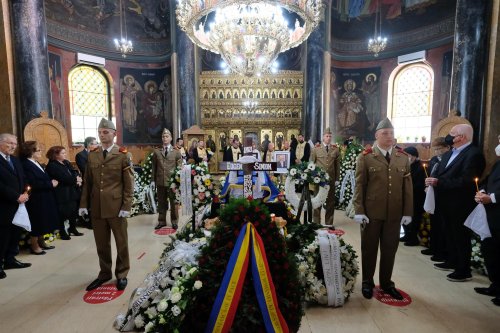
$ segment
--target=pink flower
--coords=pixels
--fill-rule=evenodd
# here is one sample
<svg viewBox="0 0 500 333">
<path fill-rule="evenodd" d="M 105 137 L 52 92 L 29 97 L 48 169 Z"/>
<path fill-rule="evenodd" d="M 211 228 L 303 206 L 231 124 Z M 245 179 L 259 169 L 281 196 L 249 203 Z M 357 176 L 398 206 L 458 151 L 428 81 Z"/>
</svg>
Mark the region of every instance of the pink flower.
<svg viewBox="0 0 500 333">
<path fill-rule="evenodd" d="M 198 198 L 201 200 L 204 200 L 205 198 L 205 192 L 201 192 L 198 194 Z"/>
<path fill-rule="evenodd" d="M 191 170 L 193 171 L 191 172 L 193 176 L 196 175 L 196 171 L 195 170 Z"/>
</svg>

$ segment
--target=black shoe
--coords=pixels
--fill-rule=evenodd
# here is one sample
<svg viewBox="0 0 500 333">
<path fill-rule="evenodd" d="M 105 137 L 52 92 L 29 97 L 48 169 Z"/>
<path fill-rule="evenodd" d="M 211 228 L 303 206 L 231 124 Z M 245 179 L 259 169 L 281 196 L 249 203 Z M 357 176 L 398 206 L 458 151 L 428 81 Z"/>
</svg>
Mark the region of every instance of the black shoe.
<svg viewBox="0 0 500 333">
<path fill-rule="evenodd" d="M 408 241 L 408 237 L 406 236 L 402 236 L 404 237 L 400 237 L 399 241 L 401 242 L 405 242 Z"/>
<path fill-rule="evenodd" d="M 492 301 L 494 305 L 499 306 L 500 306 L 500 297 L 498 296 L 494 298 L 490 301 Z"/>
<path fill-rule="evenodd" d="M 446 261 L 444 257 L 438 256 L 436 255 L 431 256 L 431 261 L 438 262 L 444 262 Z"/>
<path fill-rule="evenodd" d="M 70 240 L 71 238 L 68 233 L 65 233 L 67 232 L 63 229 L 64 230 L 60 230 L 59 233 L 61 239 L 64 240 Z"/>
<path fill-rule="evenodd" d="M 90 284 L 86 287 L 86 291 L 88 291 L 93 290 L 97 288 L 106 282 L 110 280 L 111 279 L 101 279 L 97 278 Z"/>
<path fill-rule="evenodd" d="M 80 232 L 75 228 L 77 227 L 70 227 L 68 230 L 68 234 L 70 235 L 79 236 L 83 236 L 84 234 Z"/>
<path fill-rule="evenodd" d="M 173 222 L 172 224 L 172 228 L 175 230 L 179 229 L 178 228 L 178 226 L 177 222 Z"/>
<path fill-rule="evenodd" d="M 462 274 L 455 272 L 454 272 L 447 275 L 447 280 L 454 282 L 463 282 L 472 280 L 472 276 L 470 273 L 466 274 Z"/>
<path fill-rule="evenodd" d="M 404 298 L 395 287 L 389 287 L 391 288 L 383 289 L 384 293 L 388 294 L 389 295 L 393 298 L 397 300 L 403 300 Z"/>
<path fill-rule="evenodd" d="M 412 241 L 408 241 L 404 242 L 404 245 L 407 246 L 416 246 L 420 245 L 420 242 L 418 240 L 414 240 Z"/>
<path fill-rule="evenodd" d="M 117 279 L 116 286 L 117 289 L 120 290 L 124 290 L 126 288 L 127 284 L 128 283 L 127 278 L 119 278 L 121 279 Z"/>
<path fill-rule="evenodd" d="M 422 250 L 421 249 L 421 254 L 426 255 L 431 255 L 431 256 L 433 255 L 433 251 L 429 248 L 426 249 Z"/>
<path fill-rule="evenodd" d="M 7 275 L 6 274 L 3 269 L 0 268 L 0 279 L 2 279 L 6 278 Z"/>
<path fill-rule="evenodd" d="M 488 287 L 489 288 L 479 287 L 475 287 L 474 289 L 476 293 L 483 295 L 490 296 L 496 296 L 497 294 L 497 292 Z"/>
<path fill-rule="evenodd" d="M 20 269 L 29 267 L 33 264 L 29 263 L 23 263 L 17 260 L 18 259 L 13 259 L 13 261 L 5 262 L 4 266 L 4 270 L 11 269 Z"/>
<path fill-rule="evenodd" d="M 454 267 L 453 267 L 449 264 L 445 262 L 441 263 L 434 264 L 434 268 L 439 270 L 448 271 L 454 271 Z"/>
<path fill-rule="evenodd" d="M 165 223 L 158 223 L 155 227 L 154 229 L 156 230 L 160 229 L 167 226 L 166 225 Z"/>
<path fill-rule="evenodd" d="M 367 299 L 371 299 L 373 295 L 373 287 L 368 287 L 364 286 L 366 287 L 362 287 L 362 295 Z"/>
<path fill-rule="evenodd" d="M 44 250 L 48 250 L 55 249 L 55 246 L 50 246 L 46 244 L 41 245 L 39 246 Z"/>
<path fill-rule="evenodd" d="M 46 252 L 42 250 L 43 251 L 37 252 L 30 248 L 30 253 L 34 255 L 45 255 L 46 253 Z"/>
</svg>

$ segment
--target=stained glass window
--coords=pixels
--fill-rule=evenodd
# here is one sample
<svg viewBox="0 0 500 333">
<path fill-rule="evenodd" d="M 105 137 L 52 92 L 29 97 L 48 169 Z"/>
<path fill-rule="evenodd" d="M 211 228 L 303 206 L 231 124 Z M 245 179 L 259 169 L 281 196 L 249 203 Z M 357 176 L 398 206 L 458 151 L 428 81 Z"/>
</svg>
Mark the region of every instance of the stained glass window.
<svg viewBox="0 0 500 333">
<path fill-rule="evenodd" d="M 392 98 L 392 109 L 391 120 L 395 129 L 395 134 L 398 142 L 422 142 L 422 136 L 427 140 L 430 139 L 431 129 L 432 102 L 433 94 L 433 72 L 431 67 L 423 63 L 417 63 L 405 67 L 398 72 L 394 78 Z"/>
<path fill-rule="evenodd" d="M 110 101 L 109 84 L 107 79 L 103 73 L 94 67 L 84 65 L 77 67 L 70 71 L 68 81 L 71 112 L 71 126 L 73 143 L 83 143 L 85 137 L 91 136 L 96 137 L 98 124 L 102 118 L 110 119 L 111 114 Z"/>
</svg>

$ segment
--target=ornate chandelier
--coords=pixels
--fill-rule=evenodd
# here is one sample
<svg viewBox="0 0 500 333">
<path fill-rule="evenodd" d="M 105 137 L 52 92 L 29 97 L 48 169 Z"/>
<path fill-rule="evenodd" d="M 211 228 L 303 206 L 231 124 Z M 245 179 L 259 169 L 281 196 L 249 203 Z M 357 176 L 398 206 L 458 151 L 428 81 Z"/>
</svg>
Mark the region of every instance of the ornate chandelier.
<svg viewBox="0 0 500 333">
<path fill-rule="evenodd" d="M 374 53 L 374 57 L 378 57 L 379 53 L 384 50 L 387 44 L 387 38 L 382 36 L 381 28 L 382 24 L 382 19 L 380 11 L 380 5 L 381 1 L 378 1 L 375 17 L 374 30 L 374 34 L 373 38 L 370 38 L 368 42 L 368 51 L 372 52 Z"/>
<path fill-rule="evenodd" d="M 127 54 L 133 51 L 133 46 L 132 41 L 128 40 L 127 30 L 127 26 L 125 12 L 123 11 L 124 7 L 123 8 L 122 0 L 120 0 L 120 39 L 115 38 L 114 41 L 115 46 L 116 50 L 120 52 L 121 53 L 123 58 L 127 58 L 126 57 Z M 125 24 L 125 36 L 123 33 L 123 27 Z"/>
<path fill-rule="evenodd" d="M 223 59 L 233 71 L 246 76 L 258 75 L 266 72 L 280 53 L 297 46 L 307 39 L 310 34 L 319 23 L 322 5 L 321 0 L 303 0 L 299 1 L 281 0 L 272 1 L 268 0 L 179 0 L 176 12 L 179 26 L 189 37 L 194 43 L 202 48 L 221 55 Z M 289 27 L 288 19 L 295 20 L 294 27 Z M 287 13 L 283 13 L 285 9 Z"/>
</svg>

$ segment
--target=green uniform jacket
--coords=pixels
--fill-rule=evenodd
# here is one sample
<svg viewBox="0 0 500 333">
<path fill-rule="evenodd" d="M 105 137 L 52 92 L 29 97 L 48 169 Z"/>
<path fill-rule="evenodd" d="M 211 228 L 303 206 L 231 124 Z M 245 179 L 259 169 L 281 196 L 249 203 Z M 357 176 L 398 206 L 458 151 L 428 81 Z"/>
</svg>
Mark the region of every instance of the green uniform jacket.
<svg viewBox="0 0 500 333">
<path fill-rule="evenodd" d="M 134 178 L 130 161 L 126 151 L 120 151 L 120 147 L 115 144 L 112 149 L 104 160 L 103 151 L 101 147 L 89 153 L 87 166 L 84 178 L 80 207 L 85 208 L 91 207 L 91 217 L 99 219 L 114 218 L 118 217 L 120 210 L 131 212 L 133 197 Z"/>
<path fill-rule="evenodd" d="M 354 197 L 354 204 L 355 214 L 361 214 L 365 215 L 370 219 L 390 221 L 400 221 L 403 216 L 413 216 L 413 189 L 410 171 L 410 165 L 408 157 L 405 153 L 392 149 L 391 159 L 389 164 L 378 148 L 374 147 L 373 149 L 366 150 L 359 155 L 357 159 L 356 174 L 356 183 Z"/>
<path fill-rule="evenodd" d="M 168 182 L 171 176 L 175 169 L 178 165 L 182 165 L 182 156 L 180 150 L 172 148 L 173 149 L 164 156 L 163 147 L 159 147 L 161 148 L 154 149 L 152 159 L 152 178 L 155 182 L 157 186 L 168 186 Z"/>
</svg>

